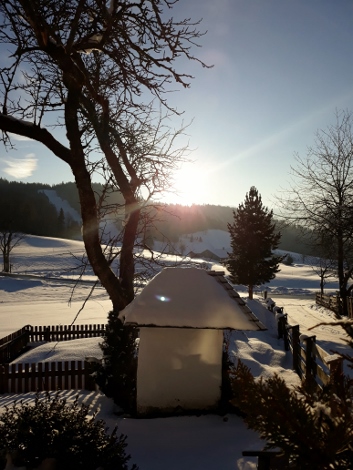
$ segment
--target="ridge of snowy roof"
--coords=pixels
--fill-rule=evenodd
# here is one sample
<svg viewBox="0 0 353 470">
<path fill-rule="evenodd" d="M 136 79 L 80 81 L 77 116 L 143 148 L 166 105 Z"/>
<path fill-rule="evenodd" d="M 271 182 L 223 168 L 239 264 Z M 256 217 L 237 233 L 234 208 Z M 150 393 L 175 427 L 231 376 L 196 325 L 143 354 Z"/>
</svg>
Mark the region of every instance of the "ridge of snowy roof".
<svg viewBox="0 0 353 470">
<path fill-rule="evenodd" d="M 159 272 L 145 287 L 142 291 L 122 312 L 126 324 L 132 324 L 140 326 L 184 328 L 203 328 L 246 330 L 257 330 L 266 329 L 246 305 L 225 278 L 223 272 L 208 271 L 193 267 L 168 267 Z"/>
</svg>

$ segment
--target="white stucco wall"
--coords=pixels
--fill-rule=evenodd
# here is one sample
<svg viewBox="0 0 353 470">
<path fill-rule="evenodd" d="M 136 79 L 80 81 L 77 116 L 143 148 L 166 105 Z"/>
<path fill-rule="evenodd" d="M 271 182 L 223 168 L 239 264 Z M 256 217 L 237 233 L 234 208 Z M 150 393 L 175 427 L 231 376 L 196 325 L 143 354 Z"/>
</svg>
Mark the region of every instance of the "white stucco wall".
<svg viewBox="0 0 353 470">
<path fill-rule="evenodd" d="M 169 412 L 179 408 L 186 409 L 211 409 L 217 405 L 221 395 L 223 330 L 207 329 L 155 328 L 141 327 L 140 332 L 137 378 L 137 411 L 141 414 L 160 410 L 161 411 Z"/>
</svg>

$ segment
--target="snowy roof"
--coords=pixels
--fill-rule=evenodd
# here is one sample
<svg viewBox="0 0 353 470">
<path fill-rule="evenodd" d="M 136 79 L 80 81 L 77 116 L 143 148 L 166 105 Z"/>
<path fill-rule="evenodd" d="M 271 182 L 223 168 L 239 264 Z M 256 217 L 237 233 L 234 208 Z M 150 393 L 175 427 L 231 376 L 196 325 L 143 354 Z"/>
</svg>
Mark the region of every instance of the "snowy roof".
<svg viewBox="0 0 353 470">
<path fill-rule="evenodd" d="M 122 312 L 126 323 L 144 326 L 202 328 L 248 330 L 256 330 L 263 329 L 257 319 L 229 285 L 231 292 L 227 289 L 216 279 L 221 276 L 210 276 L 207 271 L 193 267 L 185 268 L 178 267 L 174 268 L 165 268 L 152 279 L 143 290 Z"/>
</svg>

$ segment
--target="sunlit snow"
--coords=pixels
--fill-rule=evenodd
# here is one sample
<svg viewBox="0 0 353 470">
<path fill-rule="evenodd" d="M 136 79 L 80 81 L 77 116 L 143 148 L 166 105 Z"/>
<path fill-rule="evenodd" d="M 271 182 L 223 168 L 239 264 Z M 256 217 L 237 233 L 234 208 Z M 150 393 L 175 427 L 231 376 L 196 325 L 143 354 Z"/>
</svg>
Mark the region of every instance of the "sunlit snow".
<svg viewBox="0 0 353 470">
<path fill-rule="evenodd" d="M 221 416 L 216 415 L 176 417 L 152 419 L 134 419 L 115 415 L 113 402 L 98 392 L 83 392 L 81 398 L 99 409 L 98 416 L 106 421 L 109 427 L 119 426 L 119 431 L 127 434 L 128 450 L 132 457 L 131 461 L 139 465 L 142 470 L 176 470 L 193 468 L 195 470 L 234 469 L 256 470 L 256 459 L 242 456 L 242 450 L 263 449 L 263 443 L 254 432 L 247 430 L 241 418 L 235 415 Z M 0 338 L 27 324 L 36 325 L 66 325 L 73 322 L 92 285 L 88 278 L 72 293 L 74 268 L 78 260 L 71 255 L 83 254 L 82 242 L 29 236 L 13 253 L 13 277 L 0 276 Z M 319 289 L 319 278 L 298 256 L 292 267 L 281 265 L 281 271 L 273 281 L 266 286 L 268 296 L 273 298 L 278 306 L 283 306 L 291 324 L 300 324 L 301 334 L 316 335 L 318 344 L 327 351 L 350 352 L 342 327 L 322 324 L 313 330 L 308 328 L 335 319 L 327 310 L 315 305 L 313 293 Z M 269 311 L 261 297 L 263 286 L 247 305 L 268 329 L 264 331 L 234 331 L 228 335 L 230 353 L 250 367 L 254 375 L 268 377 L 277 372 L 289 384 L 298 384 L 299 378 L 292 370 L 291 353 L 284 351 L 283 340 L 278 339 L 275 315 Z M 79 359 L 88 356 L 100 356 L 99 338 L 45 344 L 28 352 L 25 357 L 27 361 Z M 98 287 L 84 309 L 77 318 L 76 323 L 105 323 L 111 304 L 104 290 Z M 33 393 L 21 395 L 0 395 L 0 410 L 15 399 L 33 400 Z M 171 299 L 170 292 L 161 292 L 159 302 L 165 306 Z M 74 400 L 76 391 L 63 391 L 62 395 L 69 401 Z M 237 285 L 237 290 L 243 298 L 247 298 L 246 287 Z M 221 265 L 207 261 L 207 265 L 214 269 L 225 270 Z M 334 280 L 329 289 L 338 288 Z M 202 238 L 207 240 L 207 233 Z"/>
</svg>

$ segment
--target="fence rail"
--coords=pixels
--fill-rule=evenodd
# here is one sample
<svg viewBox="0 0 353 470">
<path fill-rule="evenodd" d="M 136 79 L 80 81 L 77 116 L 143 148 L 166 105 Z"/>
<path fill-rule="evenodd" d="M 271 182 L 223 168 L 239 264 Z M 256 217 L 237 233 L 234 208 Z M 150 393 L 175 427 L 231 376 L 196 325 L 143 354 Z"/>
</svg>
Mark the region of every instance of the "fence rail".
<svg viewBox="0 0 353 470">
<path fill-rule="evenodd" d="M 31 343 L 35 343 L 45 341 L 64 341 L 82 338 L 99 337 L 104 335 L 106 328 L 106 324 L 84 324 L 82 325 L 63 325 L 41 326 L 35 326 L 27 325 L 21 329 L 1 339 L 0 340 L 0 364 L 3 364 L 11 362 L 28 349 Z"/>
<path fill-rule="evenodd" d="M 317 293 L 316 296 L 316 304 L 323 306 L 329 309 L 338 315 L 342 310 L 342 299 L 337 295 L 328 295 Z M 347 306 L 348 318 L 353 318 L 353 297 L 347 297 L 346 300 Z"/>
<path fill-rule="evenodd" d="M 0 365 L 0 393 L 24 393 L 33 391 L 68 390 L 77 390 L 82 389 L 91 390 L 95 390 L 95 382 L 91 374 L 94 372 L 94 362 L 86 361 L 65 361 L 63 362 L 49 362 L 28 364 L 30 363 L 6 364 Z"/>
<path fill-rule="evenodd" d="M 283 338 L 285 349 L 292 351 L 293 363 L 293 369 L 297 372 L 301 379 L 310 385 L 321 388 L 329 383 L 335 386 L 338 390 L 343 384 L 343 358 L 337 354 L 329 354 L 322 348 L 316 344 L 316 336 L 301 335 L 299 325 L 292 325 L 288 324 L 287 315 L 285 314 L 278 318 L 278 334 L 279 338 Z"/>
</svg>

